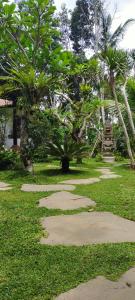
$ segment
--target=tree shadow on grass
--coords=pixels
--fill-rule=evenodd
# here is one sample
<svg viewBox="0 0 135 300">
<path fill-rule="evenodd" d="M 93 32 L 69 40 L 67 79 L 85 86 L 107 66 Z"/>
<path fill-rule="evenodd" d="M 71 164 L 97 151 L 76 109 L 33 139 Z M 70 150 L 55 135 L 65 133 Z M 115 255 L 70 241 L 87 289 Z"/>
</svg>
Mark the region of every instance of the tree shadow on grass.
<svg viewBox="0 0 135 300">
<path fill-rule="evenodd" d="M 57 176 L 61 176 L 72 175 L 76 175 L 83 174 L 86 172 L 82 170 L 75 170 L 71 169 L 67 172 L 69 173 L 63 173 L 61 169 L 43 169 L 45 170 L 40 170 L 36 171 L 36 175 L 35 173 L 36 177 L 38 175 L 50 177 Z"/>
</svg>

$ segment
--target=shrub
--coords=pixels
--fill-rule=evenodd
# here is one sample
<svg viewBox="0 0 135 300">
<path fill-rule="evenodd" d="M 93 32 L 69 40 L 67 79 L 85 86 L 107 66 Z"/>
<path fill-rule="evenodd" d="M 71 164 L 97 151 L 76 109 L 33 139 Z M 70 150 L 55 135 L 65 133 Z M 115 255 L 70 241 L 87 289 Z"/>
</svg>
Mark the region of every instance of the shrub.
<svg viewBox="0 0 135 300">
<path fill-rule="evenodd" d="M 117 152 L 115 154 L 115 161 L 119 162 L 123 161 L 124 158 L 122 157 L 121 153 Z"/>
<path fill-rule="evenodd" d="M 12 169 L 13 169 L 19 166 L 20 162 L 20 157 L 18 153 L 12 150 L 6 150 L 4 149 L 0 151 L 0 169 L 2 170 L 11 168 Z"/>
<path fill-rule="evenodd" d="M 101 154 L 97 154 L 95 158 L 96 162 L 102 162 L 103 160 L 103 158 Z"/>
</svg>

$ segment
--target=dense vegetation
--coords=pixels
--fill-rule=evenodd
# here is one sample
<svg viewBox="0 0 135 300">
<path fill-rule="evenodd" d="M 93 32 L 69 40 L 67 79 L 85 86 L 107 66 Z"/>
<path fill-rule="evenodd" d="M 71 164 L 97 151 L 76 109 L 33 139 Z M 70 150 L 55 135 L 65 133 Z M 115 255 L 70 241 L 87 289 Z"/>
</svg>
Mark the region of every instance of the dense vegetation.
<svg viewBox="0 0 135 300">
<path fill-rule="evenodd" d="M 0 98 L 8 99 L 13 101 L 13 108 L 0 108 L 0 181 L 12 184 L 13 190 L 0 191 L 1 209 L 1 250 L 2 254 L 1 267 L 1 300 L 49 300 L 63 292 L 99 275 L 103 275 L 113 280 L 117 278 L 135 263 L 135 243 L 94 245 L 79 247 L 49 246 L 40 244 L 39 240 L 43 233 L 39 220 L 43 217 L 64 214 L 76 214 L 83 211 L 90 211 L 90 207 L 73 211 L 52 210 L 44 208 L 37 208 L 39 199 L 48 195 L 47 193 L 27 193 L 20 190 L 22 183 L 50 184 L 60 182 L 67 179 L 96 177 L 100 175 L 95 168 L 109 166 L 102 162 L 102 143 L 105 125 L 108 120 L 112 124 L 114 139 L 116 144 L 114 154 L 116 162 L 111 168 L 123 177 L 97 183 L 93 185 L 77 186 L 75 193 L 95 200 L 97 204 L 94 209 L 98 211 L 108 211 L 128 219 L 135 221 L 135 193 L 134 189 L 135 145 L 135 50 L 127 51 L 119 48 L 119 43 L 128 27 L 135 21 L 131 19 L 122 24 L 113 32 L 113 17 L 107 12 L 105 2 L 101 0 L 77 0 L 73 11 L 69 11 L 65 4 L 61 7 L 61 12 L 57 12 L 53 0 L 20 0 L 16 1 L 0 0 Z M 14 144 L 12 149 L 5 149 L 6 135 L 6 124 L 13 113 L 13 138 Z M 20 145 L 17 144 L 18 133 L 20 138 Z M 16 132 L 19 125 L 19 133 Z"/>
<path fill-rule="evenodd" d="M 14 112 L 21 119 L 20 146 L 20 157 L 26 170 L 32 171 L 32 162 L 35 158 L 43 160 L 47 157 L 49 142 L 51 150 L 56 146 L 64 144 L 67 134 L 72 154 L 67 156 L 65 152 L 55 154 L 62 162 L 63 170 L 68 171 L 69 166 L 68 159 L 77 156 L 78 163 L 81 159 L 81 149 L 87 148 L 87 153 L 94 155 L 100 150 L 103 129 L 108 116 L 112 123 L 117 119 L 117 125 L 115 125 L 115 139 L 120 141 L 116 150 L 121 155 L 126 154 L 130 159 L 132 167 L 134 167 L 134 139 L 135 135 L 134 118 L 134 103 L 135 81 L 133 73 L 134 67 L 134 51 L 126 51 L 118 48 L 119 42 L 127 28 L 134 20 L 127 20 L 124 24 L 120 24 L 116 30 L 112 32 L 113 17 L 105 10 L 105 2 L 98 0 L 94 1 L 82 0 L 77 0 L 75 9 L 71 12 L 63 5 L 61 12 L 57 14 L 53 1 L 26 0 L 15 3 L 8 1 L 0 1 L 0 21 L 1 42 L 0 53 L 1 57 L 0 66 L 1 80 L 0 92 L 1 96 L 13 100 Z M 78 154 L 71 149 L 77 144 Z M 93 55 L 88 59 L 88 51 L 92 51 Z M 3 144 L 3 128 L 1 124 L 1 135 Z M 118 129 L 121 124 L 121 135 Z M 3 124 L 3 118 L 0 123 Z"/>
</svg>

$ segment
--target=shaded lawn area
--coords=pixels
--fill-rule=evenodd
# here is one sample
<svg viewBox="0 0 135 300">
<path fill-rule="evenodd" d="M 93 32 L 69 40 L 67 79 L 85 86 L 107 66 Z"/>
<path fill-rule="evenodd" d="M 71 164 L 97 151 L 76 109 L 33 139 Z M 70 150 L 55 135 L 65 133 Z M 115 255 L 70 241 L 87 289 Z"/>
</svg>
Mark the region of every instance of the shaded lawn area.
<svg viewBox="0 0 135 300">
<path fill-rule="evenodd" d="M 45 166 L 41 164 L 36 165 L 36 173 L 34 179 L 30 175 L 22 174 L 16 171 L 16 179 L 14 171 L 0 172 L 0 180 L 6 181 L 14 185 L 14 189 L 6 192 L 0 191 L 1 215 L 1 226 L 0 230 L 1 238 L 1 265 L 0 269 L 1 275 L 1 300 L 46 300 L 52 299 L 57 295 L 74 287 L 81 283 L 97 276 L 102 275 L 114 280 L 135 264 L 135 243 L 130 243 L 86 246 L 80 247 L 71 247 L 39 245 L 39 240 L 43 233 L 40 224 L 40 218 L 53 215 L 77 213 L 81 211 L 88 211 L 89 208 L 82 209 L 75 211 L 71 211 L 49 210 L 45 208 L 39 208 L 37 206 L 39 199 L 47 195 L 47 193 L 31 193 L 21 192 L 19 189 L 21 182 L 26 183 L 36 182 L 37 183 L 52 183 L 71 178 L 81 178 L 94 177 L 99 175 L 95 168 L 103 165 L 90 160 L 87 164 L 80 166 L 82 173 L 75 169 L 69 175 L 61 175 L 57 169 L 54 173 L 48 168 L 45 172 Z M 113 168 L 117 173 L 122 175 L 122 178 L 105 180 L 97 184 L 84 186 L 78 186 L 74 193 L 82 195 L 88 196 L 97 202 L 96 210 L 101 211 L 109 211 L 135 221 L 135 172 L 122 166 Z M 58 171 L 58 177 L 55 176 Z"/>
</svg>

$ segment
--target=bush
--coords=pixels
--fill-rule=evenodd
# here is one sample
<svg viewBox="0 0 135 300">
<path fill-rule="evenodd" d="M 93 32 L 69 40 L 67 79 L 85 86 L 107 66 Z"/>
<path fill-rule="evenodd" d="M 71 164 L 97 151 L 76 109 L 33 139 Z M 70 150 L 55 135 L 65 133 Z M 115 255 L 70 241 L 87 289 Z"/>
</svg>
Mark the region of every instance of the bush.
<svg viewBox="0 0 135 300">
<path fill-rule="evenodd" d="M 9 169 L 13 169 L 19 166 L 20 162 L 20 157 L 18 153 L 12 150 L 6 150 L 4 149 L 0 151 L 0 169 L 2 170 L 11 168 Z"/>
<path fill-rule="evenodd" d="M 101 154 L 97 154 L 95 158 L 96 162 L 102 162 L 103 160 L 103 158 Z"/>
<path fill-rule="evenodd" d="M 122 157 L 121 153 L 117 152 L 115 154 L 115 161 L 119 162 L 123 161 L 124 158 Z"/>
</svg>

